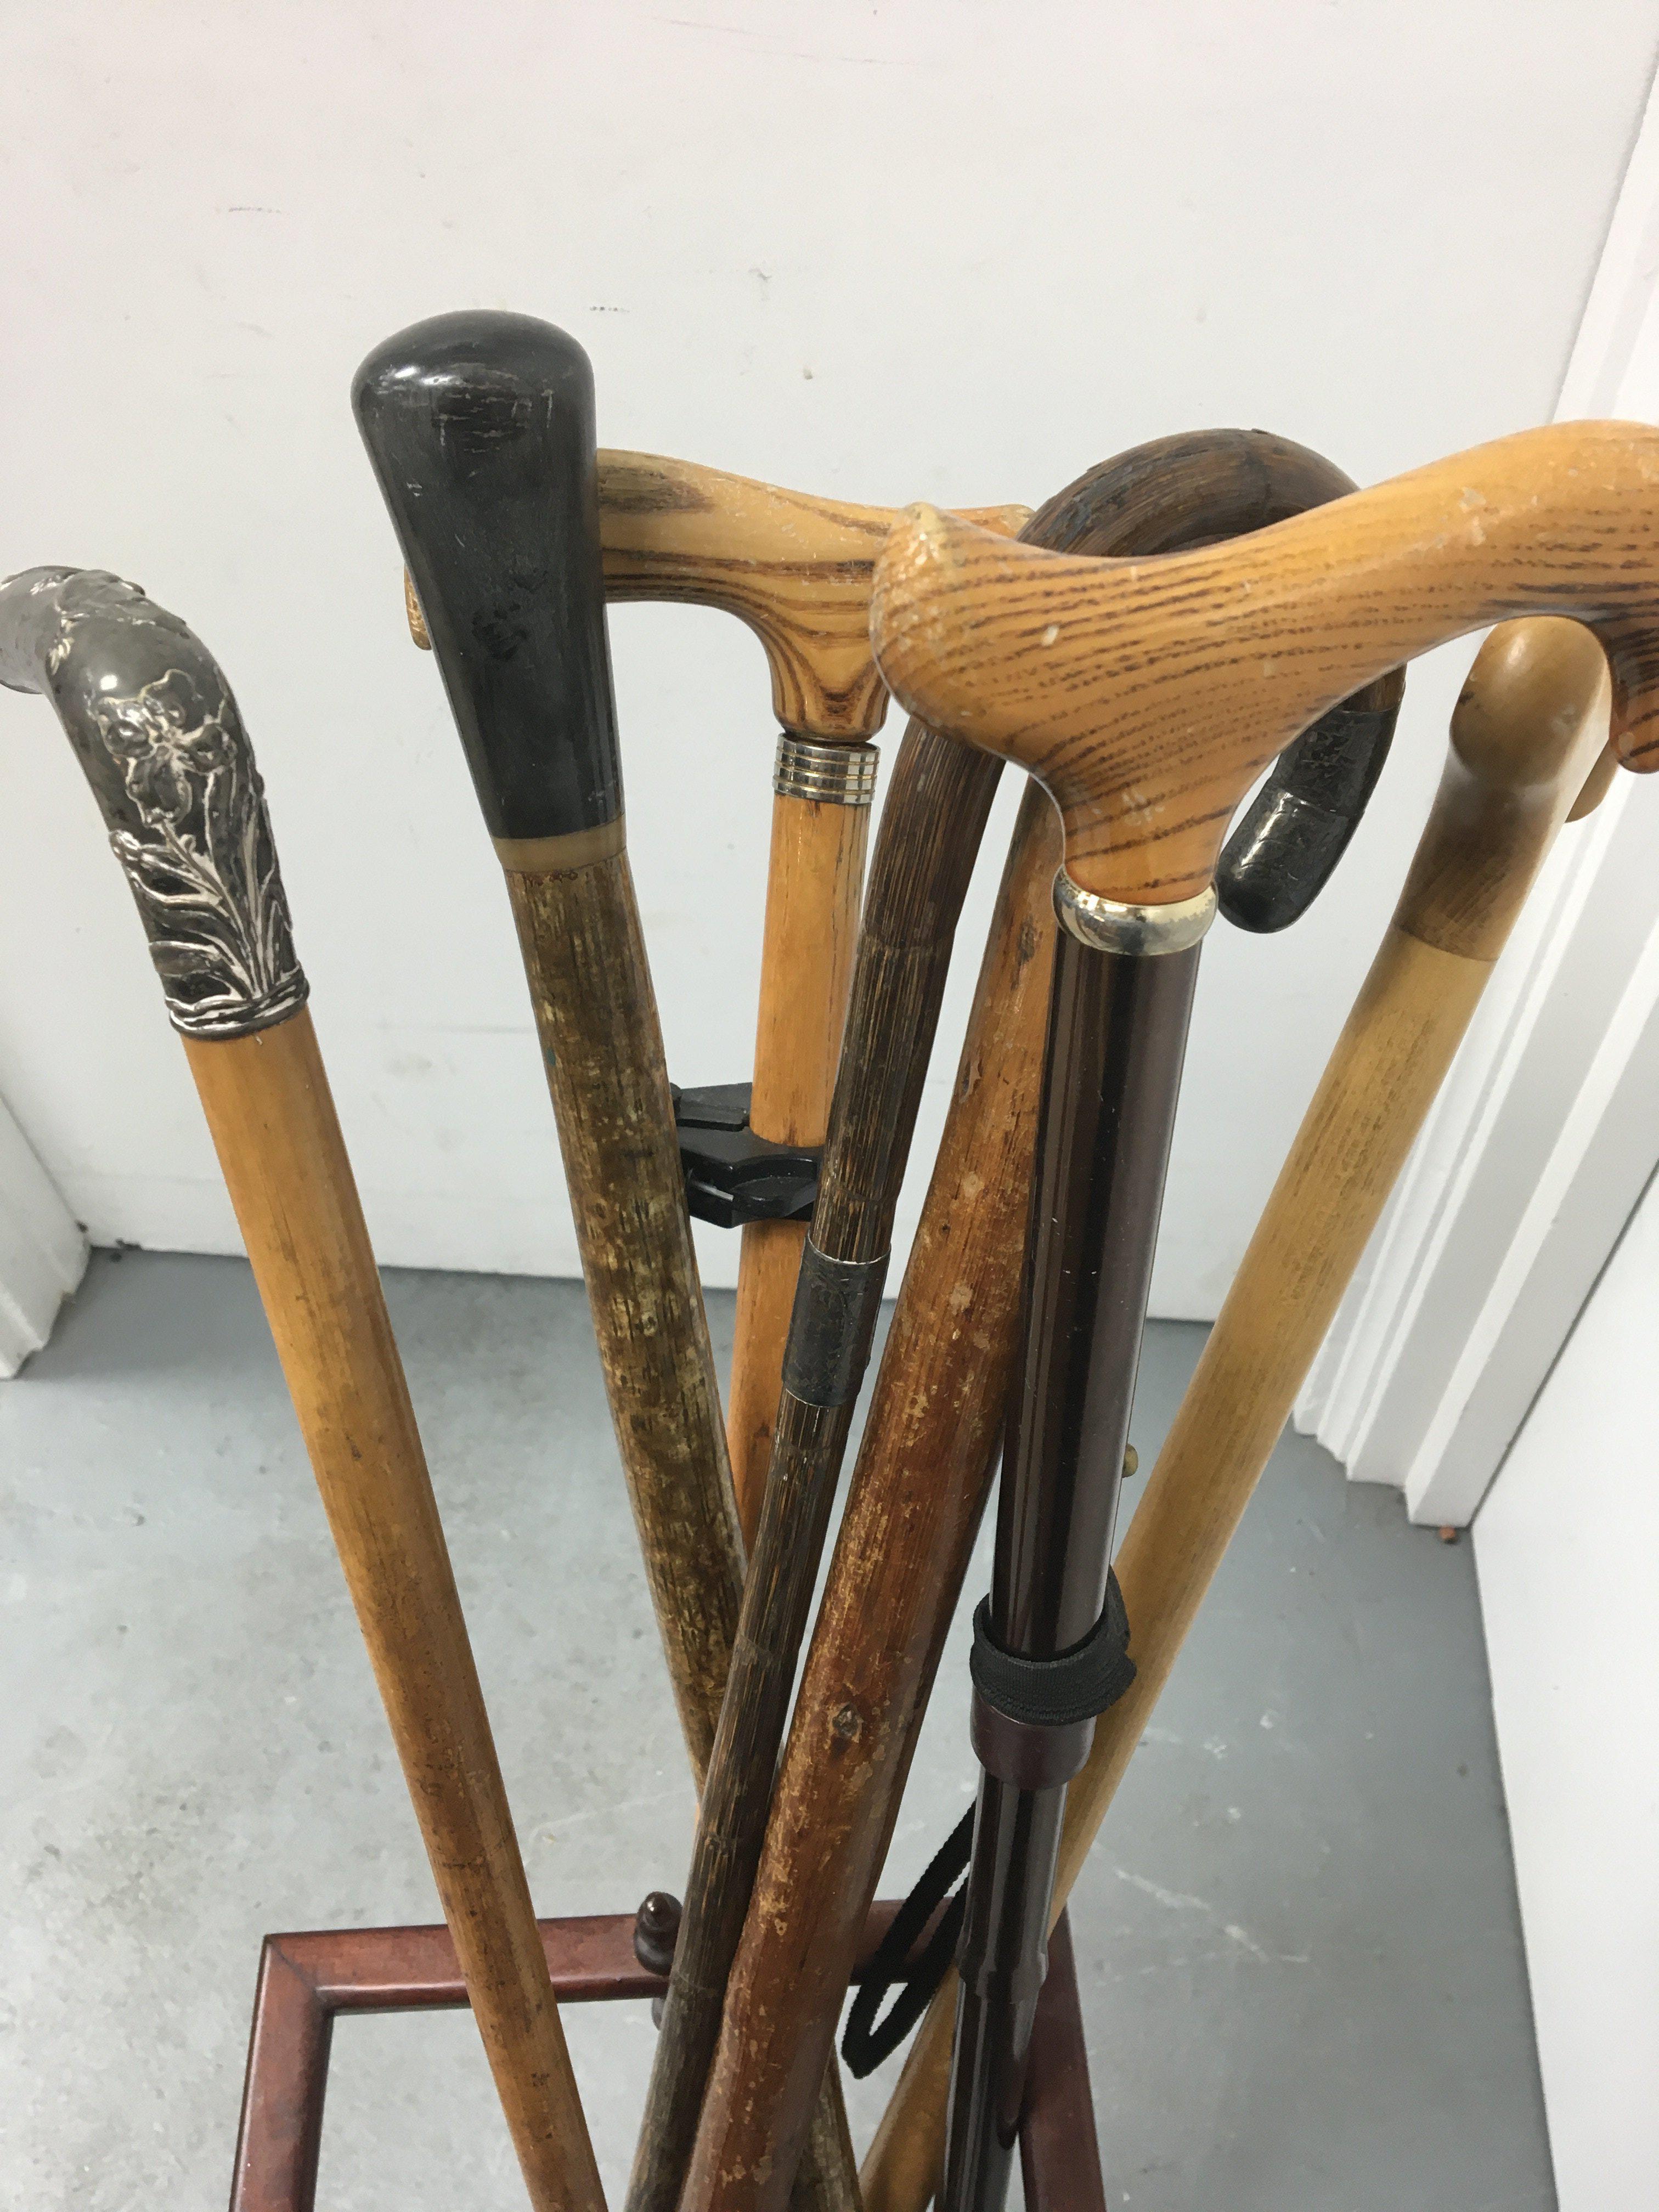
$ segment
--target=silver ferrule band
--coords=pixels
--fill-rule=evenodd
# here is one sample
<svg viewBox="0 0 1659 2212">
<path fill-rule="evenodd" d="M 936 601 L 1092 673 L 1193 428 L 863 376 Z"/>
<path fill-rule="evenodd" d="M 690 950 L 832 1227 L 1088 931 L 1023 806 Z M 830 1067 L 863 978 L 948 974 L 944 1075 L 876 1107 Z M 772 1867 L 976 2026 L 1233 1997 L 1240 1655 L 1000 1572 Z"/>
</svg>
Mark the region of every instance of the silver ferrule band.
<svg viewBox="0 0 1659 2212">
<path fill-rule="evenodd" d="M 1218 899 L 1212 885 L 1188 899 L 1161 904 L 1140 904 L 1119 902 L 1080 890 L 1062 867 L 1054 879 L 1054 907 L 1060 924 L 1074 939 L 1093 950 L 1131 957 L 1151 957 L 1189 950 L 1202 939 L 1213 920 Z"/>
<path fill-rule="evenodd" d="M 875 793 L 879 749 L 869 743 L 826 744 L 783 732 L 778 741 L 773 780 L 775 793 L 781 797 L 855 806 L 870 806 Z"/>
</svg>

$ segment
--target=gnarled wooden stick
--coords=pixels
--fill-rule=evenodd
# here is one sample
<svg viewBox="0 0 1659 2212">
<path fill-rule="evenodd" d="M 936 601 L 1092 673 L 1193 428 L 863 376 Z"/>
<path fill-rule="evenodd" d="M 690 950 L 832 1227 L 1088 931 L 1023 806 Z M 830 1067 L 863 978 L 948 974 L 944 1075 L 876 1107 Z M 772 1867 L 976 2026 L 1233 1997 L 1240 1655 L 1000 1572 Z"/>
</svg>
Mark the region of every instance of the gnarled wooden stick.
<svg viewBox="0 0 1659 2212">
<path fill-rule="evenodd" d="M 1315 716 L 1385 668 L 1492 622 L 1527 613 L 1572 616 L 1592 628 L 1607 656 L 1613 684 L 1613 733 L 1626 766 L 1659 767 L 1659 430 L 1626 422 L 1577 422 L 1528 431 L 1396 478 L 1235 544 L 1202 549 L 1158 564 L 1085 562 L 1008 544 L 924 507 L 909 509 L 878 562 L 872 625 L 880 664 L 896 697 L 936 727 L 1018 762 L 1044 783 L 1063 817 L 1066 876 L 1083 893 L 1130 905 L 1170 905 L 1204 895 L 1228 821 L 1258 772 Z"/>
<path fill-rule="evenodd" d="M 1090 1759 L 1069 1790 L 1052 1914 L 1061 1910 L 1189 1627 L 1464 1032 L 1521 903 L 1562 819 L 1595 769 L 1609 699 L 1606 665 L 1589 634 L 1573 623 L 1541 619 L 1504 625 L 1484 646 L 1455 713 L 1447 769 L 1398 908 L 1254 1235 L 1116 1560 L 1139 1676 L 1128 1694 L 1098 1721 Z M 866 2212 L 923 2212 L 942 2172 L 955 1976 L 937 1994 L 860 2174 Z"/>
<path fill-rule="evenodd" d="M 428 1472 L 365 1225 L 308 1013 L 260 781 L 233 696 L 216 663 L 184 624 L 112 575 L 51 568 L 27 573 L 0 589 L 0 682 L 47 694 L 70 737 L 131 888 L 210 1126 L 358 1617 L 532 2202 L 543 2212 L 603 2212 L 603 2199 Z"/>
</svg>

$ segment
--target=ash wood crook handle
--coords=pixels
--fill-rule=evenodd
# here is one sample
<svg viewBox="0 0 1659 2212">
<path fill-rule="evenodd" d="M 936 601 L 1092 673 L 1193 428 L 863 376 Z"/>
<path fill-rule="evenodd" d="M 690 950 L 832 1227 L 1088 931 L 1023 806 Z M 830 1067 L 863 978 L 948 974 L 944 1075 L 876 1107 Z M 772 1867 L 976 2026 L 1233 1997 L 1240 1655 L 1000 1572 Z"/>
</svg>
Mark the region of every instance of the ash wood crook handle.
<svg viewBox="0 0 1659 2212">
<path fill-rule="evenodd" d="M 532 2201 L 543 2212 L 602 2212 L 603 2200 L 423 1455 L 353 1180 L 312 1028 L 258 774 L 232 693 L 212 658 L 183 623 L 113 575 L 43 568 L 0 586 L 0 681 L 51 698 L 91 785 L 144 925 L 173 1025 L 181 1032 L 359 1619 Z"/>
<path fill-rule="evenodd" d="M 1116 1559 L 1139 1674 L 1128 1694 L 1098 1721 L 1090 1759 L 1070 1785 L 1051 1917 L 1057 1917 L 1394 1184 L 1438 1090 L 1537 869 L 1593 769 L 1607 725 L 1607 665 L 1591 635 L 1576 623 L 1545 618 L 1502 625 L 1484 645 L 1455 712 L 1445 773 L 1396 911 L 1249 1246 Z M 923 2212 L 943 2166 L 946 2082 L 956 1992 L 952 1976 L 937 1993 L 861 2173 L 866 2212 Z"/>
<path fill-rule="evenodd" d="M 1659 766 L 1659 431 L 1632 423 L 1558 424 L 1498 441 L 1278 525 L 1246 544 L 1211 547 L 1151 564 L 1086 562 L 1008 544 L 926 507 L 912 508 L 890 538 L 878 565 L 872 635 L 894 696 L 932 724 L 1017 761 L 1042 781 L 1061 811 L 1066 872 L 1083 892 L 1127 905 L 1170 905 L 1206 893 L 1225 825 L 1257 773 L 1320 713 L 1387 667 L 1499 618 L 1529 613 L 1572 616 L 1594 629 L 1612 668 L 1614 734 L 1627 767 Z"/>
</svg>

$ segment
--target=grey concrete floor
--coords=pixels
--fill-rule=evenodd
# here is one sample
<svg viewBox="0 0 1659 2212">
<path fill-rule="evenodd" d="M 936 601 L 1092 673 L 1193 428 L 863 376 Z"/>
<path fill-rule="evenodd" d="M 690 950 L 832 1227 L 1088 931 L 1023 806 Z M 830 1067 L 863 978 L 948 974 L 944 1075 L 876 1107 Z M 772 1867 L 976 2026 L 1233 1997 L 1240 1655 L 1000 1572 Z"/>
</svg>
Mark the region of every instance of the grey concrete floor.
<svg viewBox="0 0 1659 2212">
<path fill-rule="evenodd" d="M 0 1717 L 8 1787 L 0 1813 L 0 2204 L 101 2212 L 220 2206 L 228 2187 L 255 1963 L 266 1929 L 436 1918 L 431 1883 L 248 1273 L 240 1262 L 101 1255 L 51 1346 L 0 1393 Z M 1351 1486 L 1320 1450 L 1294 1437 L 1280 1447 L 1121 1795 L 1073 1908 L 1111 2203 L 1147 2212 L 1547 2212 L 1553 2201 L 1470 1552 L 1407 1526 L 1394 1494 Z M 540 1911 L 628 1910 L 648 1887 L 682 1886 L 693 1808 L 620 1484 L 580 1285 L 404 1273 L 388 1283 Z M 319 2201 L 323 2212 L 520 2208 L 524 2201 L 468 2016 L 346 2020 L 336 2034 Z M 608 2190 L 618 2202 L 653 2031 L 641 2005 L 575 2010 L 569 2032 Z M 963 1620 L 947 1657 L 883 1890 L 906 1887 L 969 1797 Z M 1202 1340 L 1197 1328 L 1158 1324 L 1148 1336 L 1134 1434 L 1148 1464 Z M 860 2139 L 881 2108 L 896 2061 L 850 2096 Z M 730 1297 L 714 1298 L 715 1333 L 730 1334 Z"/>
</svg>

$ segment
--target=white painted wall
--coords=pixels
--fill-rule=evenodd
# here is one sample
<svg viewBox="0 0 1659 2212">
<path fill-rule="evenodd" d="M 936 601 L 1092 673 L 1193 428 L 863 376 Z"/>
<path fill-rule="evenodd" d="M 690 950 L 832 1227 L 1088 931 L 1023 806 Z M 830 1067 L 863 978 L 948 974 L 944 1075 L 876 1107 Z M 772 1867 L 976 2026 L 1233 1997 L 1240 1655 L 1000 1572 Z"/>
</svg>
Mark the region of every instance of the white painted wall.
<svg viewBox="0 0 1659 2212">
<path fill-rule="evenodd" d="M 1474 1522 L 1475 1547 L 1560 2212 L 1601 2212 L 1659 2203 L 1659 1681 L 1654 1626 L 1659 1620 L 1659 1484 L 1653 1480 L 1659 1422 L 1659 1185 L 1639 1206 Z"/>
<path fill-rule="evenodd" d="M 348 379 L 371 343 L 415 316 L 465 303 L 512 304 L 566 324 L 594 356 L 603 437 L 870 501 L 1040 499 L 1095 459 L 1147 436 L 1210 422 L 1261 423 L 1325 448 L 1364 482 L 1548 416 L 1659 43 L 1654 0 L 1394 0 L 992 4 L 68 4 L 10 12 L 0 146 L 9 174 L 9 324 L 0 569 L 63 559 L 117 568 L 186 616 L 226 664 L 261 752 L 322 1036 L 380 1249 L 387 1261 L 568 1272 L 574 1254 L 511 930 L 432 667 L 405 642 L 392 542 L 349 424 Z M 5 701 L 0 756 L 0 1090 L 94 1238 L 234 1249 L 235 1231 L 123 891 L 66 750 L 38 703 Z M 720 617 L 630 607 L 613 622 L 636 866 L 675 1073 L 693 1083 L 741 1074 L 750 1054 L 771 735 L 759 648 Z M 1371 950 L 1433 782 L 1465 648 L 1418 672 L 1400 753 L 1339 889 L 1312 925 L 1276 945 L 1216 935 L 1206 958 L 1154 1304 L 1164 1313 L 1212 1313 Z M 983 923 L 980 900 L 953 998 L 959 1021 Z M 952 1047 L 945 1043 L 919 1152 L 938 1122 Z M 708 1237 L 708 1275 L 730 1279 L 732 1244 Z"/>
</svg>

